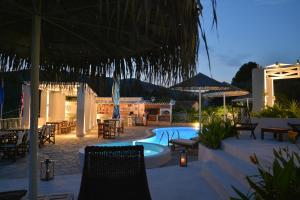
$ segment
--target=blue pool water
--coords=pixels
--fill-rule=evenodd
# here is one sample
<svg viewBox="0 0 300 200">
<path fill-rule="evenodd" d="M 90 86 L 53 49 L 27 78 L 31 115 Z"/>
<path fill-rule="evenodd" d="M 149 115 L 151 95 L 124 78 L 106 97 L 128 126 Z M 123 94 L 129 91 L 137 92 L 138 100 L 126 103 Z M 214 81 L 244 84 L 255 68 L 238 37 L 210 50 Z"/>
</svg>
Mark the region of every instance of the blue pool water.
<svg viewBox="0 0 300 200">
<path fill-rule="evenodd" d="M 194 137 L 198 136 L 198 129 L 191 127 L 168 127 L 164 128 L 158 128 L 153 130 L 153 132 L 156 134 L 152 137 L 146 138 L 147 139 L 138 140 L 138 142 L 154 143 L 166 146 L 168 145 L 168 139 L 178 139 L 178 137 L 182 139 L 190 139 Z"/>
<path fill-rule="evenodd" d="M 182 139 L 189 139 L 198 136 L 198 130 L 194 128 L 190 127 L 168 127 L 166 128 L 158 128 L 153 130 L 154 134 L 154 136 L 147 138 L 139 140 L 133 141 L 119 142 L 115 142 L 103 144 L 97 144 L 97 146 L 118 146 L 139 145 L 143 145 L 144 147 L 144 153 L 145 157 L 155 155 L 163 151 L 163 149 L 160 145 L 167 146 L 168 144 L 168 139 L 178 139 L 178 137 Z"/>
</svg>

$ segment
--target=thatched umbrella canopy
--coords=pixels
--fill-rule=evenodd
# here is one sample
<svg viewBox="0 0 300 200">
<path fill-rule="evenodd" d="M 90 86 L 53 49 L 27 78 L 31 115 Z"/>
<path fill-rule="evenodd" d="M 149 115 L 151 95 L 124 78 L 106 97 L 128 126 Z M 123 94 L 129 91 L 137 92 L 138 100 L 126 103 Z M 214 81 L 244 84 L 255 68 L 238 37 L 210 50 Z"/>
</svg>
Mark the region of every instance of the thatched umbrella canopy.
<svg viewBox="0 0 300 200">
<path fill-rule="evenodd" d="M 72 78 L 77 79 L 80 74 L 94 76 L 111 73 L 115 70 L 123 75 L 130 75 L 138 77 L 142 75 L 151 81 L 163 79 L 163 81 L 177 80 L 191 76 L 195 71 L 199 41 L 199 27 L 200 23 L 199 16 L 202 12 L 202 6 L 199 0 L 96 0 L 66 0 L 42 1 L 39 13 L 32 0 L 2 0 L 0 4 L 0 71 L 11 71 L 29 68 L 31 64 L 30 60 L 32 29 L 32 16 L 36 13 L 42 17 L 40 56 L 40 69 L 55 73 L 59 80 L 59 72 L 72 72 Z M 202 36 L 206 38 L 203 31 Z M 212 1 L 215 6 L 215 0 Z"/>
<path fill-rule="evenodd" d="M 0 4 L 0 71 L 13 71 L 31 68 L 31 101 L 30 142 L 29 199 L 35 199 L 37 194 L 37 133 L 39 69 L 54 75 L 58 81 L 61 72 L 70 72 L 72 78 L 76 79 L 82 75 L 94 76 L 111 74 L 113 72 L 126 76 L 146 77 L 150 81 L 156 80 L 166 82 L 174 81 L 191 76 L 195 73 L 200 31 L 206 45 L 206 39 L 199 18 L 203 8 L 199 0 L 83 0 L 53 0 L 49 1 L 35 0 L 2 0 Z M 213 9 L 213 15 L 216 19 L 215 7 L 217 0 L 211 0 Z"/>
<path fill-rule="evenodd" d="M 178 90 L 191 92 L 195 92 L 199 93 L 199 128 L 201 131 L 202 111 L 201 105 L 202 101 L 201 99 L 202 97 L 202 92 L 206 91 L 215 90 L 224 90 L 228 89 L 228 85 L 220 82 L 201 73 L 198 73 L 198 74 L 189 79 L 186 80 L 171 87 Z"/>
<path fill-rule="evenodd" d="M 208 91 L 204 93 L 203 92 L 203 97 L 211 98 L 222 97 L 223 97 L 224 116 L 224 120 L 226 120 L 226 115 L 227 111 L 226 106 L 226 97 L 235 97 L 244 96 L 249 94 L 249 92 L 245 90 L 243 90 L 237 87 L 225 82 L 221 83 L 225 85 L 228 87 L 226 90 L 216 90 Z"/>
</svg>

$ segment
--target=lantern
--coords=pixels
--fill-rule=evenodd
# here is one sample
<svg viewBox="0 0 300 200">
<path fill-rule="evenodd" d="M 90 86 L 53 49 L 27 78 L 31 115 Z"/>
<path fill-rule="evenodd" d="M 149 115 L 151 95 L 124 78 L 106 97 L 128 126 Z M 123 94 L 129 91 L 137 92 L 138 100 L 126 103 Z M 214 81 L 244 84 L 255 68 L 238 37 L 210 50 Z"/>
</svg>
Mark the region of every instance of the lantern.
<svg viewBox="0 0 300 200">
<path fill-rule="evenodd" d="M 47 159 L 45 159 L 45 160 L 41 162 L 40 171 L 40 179 L 44 181 L 48 181 L 53 179 L 54 177 L 54 161 Z"/>
<path fill-rule="evenodd" d="M 180 155 L 179 163 L 180 167 L 187 167 L 187 154 L 185 150 L 181 152 Z"/>
</svg>

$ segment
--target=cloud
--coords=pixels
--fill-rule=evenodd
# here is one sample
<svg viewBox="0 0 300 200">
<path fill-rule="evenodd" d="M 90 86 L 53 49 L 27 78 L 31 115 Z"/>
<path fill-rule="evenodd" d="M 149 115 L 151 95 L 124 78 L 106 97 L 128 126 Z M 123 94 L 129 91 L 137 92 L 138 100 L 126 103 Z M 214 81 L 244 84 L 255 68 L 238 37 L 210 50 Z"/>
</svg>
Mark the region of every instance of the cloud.
<svg viewBox="0 0 300 200">
<path fill-rule="evenodd" d="M 289 3 L 294 1 L 296 0 L 254 0 L 254 2 L 260 5 L 279 5 Z"/>
<path fill-rule="evenodd" d="M 250 58 L 250 56 L 246 54 L 240 54 L 232 55 L 220 54 L 221 53 L 217 54 L 216 53 L 215 58 L 219 61 L 217 62 L 222 63 L 225 65 L 223 66 L 235 67 L 233 68 L 240 67 L 245 61 Z"/>
</svg>

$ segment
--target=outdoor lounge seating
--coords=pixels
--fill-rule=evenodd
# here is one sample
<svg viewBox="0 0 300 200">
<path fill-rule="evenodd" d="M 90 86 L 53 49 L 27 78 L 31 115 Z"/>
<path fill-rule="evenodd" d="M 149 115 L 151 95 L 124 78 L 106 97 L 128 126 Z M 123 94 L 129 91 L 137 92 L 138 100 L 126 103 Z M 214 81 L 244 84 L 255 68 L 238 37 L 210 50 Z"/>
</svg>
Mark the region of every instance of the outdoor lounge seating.
<svg viewBox="0 0 300 200">
<path fill-rule="evenodd" d="M 289 130 L 290 129 L 285 128 L 271 127 L 267 128 L 261 128 L 261 138 L 263 141 L 265 132 L 273 133 L 273 138 L 276 139 L 281 142 L 283 141 L 283 138 L 284 134 L 288 134 Z"/>
<path fill-rule="evenodd" d="M 236 132 L 236 137 L 239 138 L 239 132 L 242 131 L 250 131 L 251 133 L 250 137 L 254 139 L 256 139 L 256 137 L 254 131 L 258 124 L 256 123 L 252 123 L 251 120 L 248 108 L 246 107 L 248 106 L 244 106 L 233 104 L 232 107 L 233 118 L 234 124 L 234 128 Z M 237 108 L 238 110 L 237 115 L 235 112 L 234 108 Z"/>
<path fill-rule="evenodd" d="M 148 186 L 144 160 L 144 150 L 143 146 L 133 146 L 111 147 L 107 147 L 87 146 L 85 149 L 85 158 L 79 195 L 78 200 L 92 200 L 96 197 L 103 199 L 108 199 L 112 200 L 117 199 L 141 199 L 146 200 L 151 198 Z"/>
<path fill-rule="evenodd" d="M 197 145 L 198 145 L 200 141 L 198 137 L 194 137 L 196 138 L 186 139 L 173 139 L 169 141 L 169 144 L 173 145 L 172 146 L 173 151 L 176 147 L 176 146 L 180 146 L 186 148 L 186 149 L 190 148 L 191 149 L 197 147 Z"/>
<path fill-rule="evenodd" d="M 22 155 L 23 157 L 28 150 L 28 133 L 26 132 L 12 132 L 8 131 L 6 132 L 2 132 L 0 135 L 0 153 L 2 153 L 2 158 L 4 158 L 16 160 L 17 155 Z"/>
</svg>

